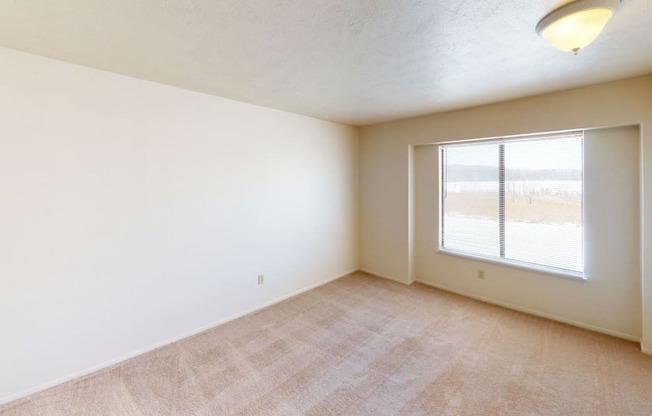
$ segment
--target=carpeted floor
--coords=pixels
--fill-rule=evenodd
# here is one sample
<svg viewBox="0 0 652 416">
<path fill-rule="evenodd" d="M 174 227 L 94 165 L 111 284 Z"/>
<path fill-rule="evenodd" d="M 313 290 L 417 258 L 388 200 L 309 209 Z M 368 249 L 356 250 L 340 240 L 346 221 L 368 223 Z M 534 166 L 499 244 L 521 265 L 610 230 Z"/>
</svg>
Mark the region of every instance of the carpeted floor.
<svg viewBox="0 0 652 416">
<path fill-rule="evenodd" d="M 641 354 L 637 344 L 500 308 L 417 284 L 408 287 L 362 273 L 356 273 L 292 299 L 86 377 L 0 407 L 0 415 L 402 415 L 652 415 L 652 357 Z"/>
</svg>

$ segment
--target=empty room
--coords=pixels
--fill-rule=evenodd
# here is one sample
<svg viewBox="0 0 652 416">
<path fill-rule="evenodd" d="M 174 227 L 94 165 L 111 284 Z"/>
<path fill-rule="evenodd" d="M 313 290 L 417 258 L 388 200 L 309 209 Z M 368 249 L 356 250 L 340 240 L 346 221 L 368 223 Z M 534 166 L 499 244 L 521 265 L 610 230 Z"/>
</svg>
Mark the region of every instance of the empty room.
<svg viewBox="0 0 652 416">
<path fill-rule="evenodd" d="M 8 0 L 0 3 L 0 416 L 72 415 L 652 415 L 652 2 L 641 0 L 328 1 L 324 0 L 117 0 Z"/>
</svg>

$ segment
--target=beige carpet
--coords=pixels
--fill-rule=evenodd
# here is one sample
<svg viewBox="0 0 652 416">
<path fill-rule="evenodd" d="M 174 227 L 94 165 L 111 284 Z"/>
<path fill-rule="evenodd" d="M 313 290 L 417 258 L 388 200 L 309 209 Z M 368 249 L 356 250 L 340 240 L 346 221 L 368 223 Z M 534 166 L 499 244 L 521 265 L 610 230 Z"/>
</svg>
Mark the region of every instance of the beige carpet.
<svg viewBox="0 0 652 416">
<path fill-rule="evenodd" d="M 408 287 L 359 272 L 264 310 L 94 374 L 1 407 L 3 415 L 652 415 L 652 357 L 641 354 L 636 344 L 478 302 L 417 284 Z"/>
</svg>

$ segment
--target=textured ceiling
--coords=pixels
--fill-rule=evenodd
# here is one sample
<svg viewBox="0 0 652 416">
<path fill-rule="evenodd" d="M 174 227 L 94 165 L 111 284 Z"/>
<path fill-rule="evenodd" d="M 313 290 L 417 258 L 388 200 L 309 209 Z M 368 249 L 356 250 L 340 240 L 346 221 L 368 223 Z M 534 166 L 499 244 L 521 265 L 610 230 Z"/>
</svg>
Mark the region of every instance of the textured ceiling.
<svg viewBox="0 0 652 416">
<path fill-rule="evenodd" d="M 652 2 L 648 0 L 625 0 L 599 39 L 576 56 L 553 49 L 535 34 L 535 25 L 547 12 L 569 1 L 545 0 L 110 0 L 3 0 L 0 4 L 0 46 L 233 99 L 354 125 L 366 125 L 405 117 L 470 106 L 644 74 L 652 72 Z"/>
</svg>

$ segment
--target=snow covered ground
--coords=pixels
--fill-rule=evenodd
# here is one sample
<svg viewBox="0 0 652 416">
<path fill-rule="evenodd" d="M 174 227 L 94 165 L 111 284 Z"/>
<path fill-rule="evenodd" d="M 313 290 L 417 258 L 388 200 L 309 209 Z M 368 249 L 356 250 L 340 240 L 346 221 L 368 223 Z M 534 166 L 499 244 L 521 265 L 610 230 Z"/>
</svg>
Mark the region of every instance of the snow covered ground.
<svg viewBox="0 0 652 416">
<path fill-rule="evenodd" d="M 510 259 L 577 271 L 583 270 L 582 235 L 582 228 L 574 224 L 546 224 L 508 221 L 505 225 L 505 258 Z M 444 248 L 458 251 L 495 257 L 499 257 L 499 228 L 497 220 L 447 216 L 445 220 L 444 239 Z"/>
</svg>

